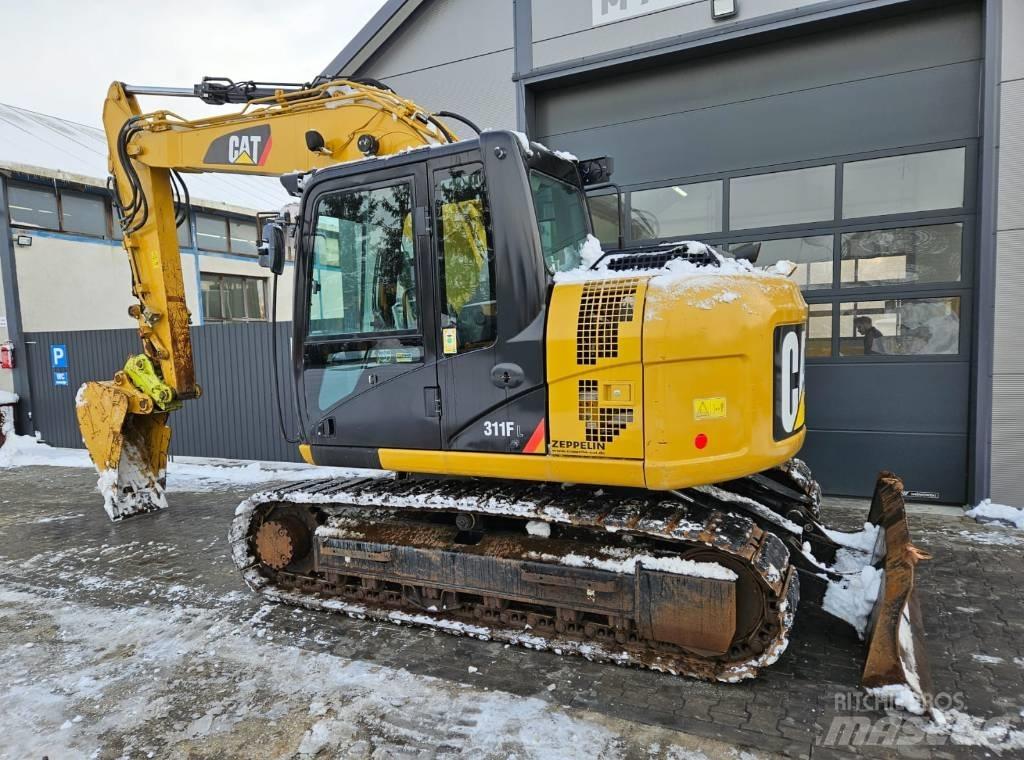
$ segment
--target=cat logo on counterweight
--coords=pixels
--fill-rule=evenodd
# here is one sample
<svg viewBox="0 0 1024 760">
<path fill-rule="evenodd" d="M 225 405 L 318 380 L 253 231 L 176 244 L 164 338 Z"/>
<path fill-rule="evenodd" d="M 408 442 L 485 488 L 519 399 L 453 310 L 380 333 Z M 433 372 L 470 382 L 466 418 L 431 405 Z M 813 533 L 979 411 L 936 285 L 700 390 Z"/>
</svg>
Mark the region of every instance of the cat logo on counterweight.
<svg viewBox="0 0 1024 760">
<path fill-rule="evenodd" d="M 775 328 L 774 339 L 774 400 L 773 431 L 775 440 L 779 441 L 789 437 L 804 427 L 805 327 L 802 323 L 797 325 L 783 325 Z"/>
</svg>

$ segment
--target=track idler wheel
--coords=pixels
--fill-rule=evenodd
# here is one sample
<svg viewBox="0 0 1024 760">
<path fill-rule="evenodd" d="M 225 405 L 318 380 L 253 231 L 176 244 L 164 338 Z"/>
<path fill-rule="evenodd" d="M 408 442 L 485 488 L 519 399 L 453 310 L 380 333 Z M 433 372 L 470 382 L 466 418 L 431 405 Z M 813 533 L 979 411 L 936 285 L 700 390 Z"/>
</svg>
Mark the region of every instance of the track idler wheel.
<svg viewBox="0 0 1024 760">
<path fill-rule="evenodd" d="M 257 557 L 265 565 L 275 570 L 281 570 L 307 555 L 310 549 L 311 543 L 309 530 L 302 520 L 292 515 L 285 515 L 267 520 L 257 530 L 255 541 Z"/>
</svg>

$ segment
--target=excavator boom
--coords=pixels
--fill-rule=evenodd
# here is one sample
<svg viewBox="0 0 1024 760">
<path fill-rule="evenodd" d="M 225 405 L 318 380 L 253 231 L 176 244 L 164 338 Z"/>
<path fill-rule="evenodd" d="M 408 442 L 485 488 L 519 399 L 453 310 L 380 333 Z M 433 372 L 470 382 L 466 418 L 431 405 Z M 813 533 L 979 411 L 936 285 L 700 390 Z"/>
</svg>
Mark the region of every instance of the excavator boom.
<svg viewBox="0 0 1024 760">
<path fill-rule="evenodd" d="M 456 137 L 443 123 L 413 103 L 382 88 L 343 79 L 304 89 L 281 89 L 268 96 L 248 100 L 241 112 L 195 120 L 185 120 L 166 110 L 143 115 L 134 93 L 185 94 L 160 88 L 136 88 L 116 82 L 110 86 L 103 110 L 114 195 L 124 234 L 123 243 L 131 265 L 133 295 L 140 301 L 129 310 L 137 322 L 144 352 L 131 358 L 111 381 L 86 383 L 77 395 L 77 414 L 84 441 L 98 469 L 107 512 L 113 521 L 165 507 L 164 480 L 170 434 L 166 414 L 202 392 L 196 382 L 176 227 L 187 207 L 187 189 L 179 173 L 212 171 L 238 174 L 279 175 L 456 141 Z M 220 99 L 231 99 L 222 88 Z"/>
</svg>

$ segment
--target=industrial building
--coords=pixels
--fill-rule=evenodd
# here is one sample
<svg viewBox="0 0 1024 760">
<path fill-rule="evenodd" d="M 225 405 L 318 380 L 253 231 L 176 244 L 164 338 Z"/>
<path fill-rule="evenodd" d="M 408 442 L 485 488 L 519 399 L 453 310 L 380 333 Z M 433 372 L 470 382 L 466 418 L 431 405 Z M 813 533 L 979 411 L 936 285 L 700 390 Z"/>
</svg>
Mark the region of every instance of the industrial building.
<svg viewBox="0 0 1024 760">
<path fill-rule="evenodd" d="M 696 238 L 724 247 L 761 242 L 760 265 L 791 259 L 811 308 L 808 368 L 808 436 L 804 454 L 829 494 L 865 495 L 881 468 L 899 472 L 915 500 L 962 504 L 986 498 L 1024 504 L 1024 339 L 1017 328 L 1022 306 L 1015 293 L 1024 283 L 1024 56 L 1012 33 L 1024 30 L 1024 5 L 1004 1 L 824 0 L 390 0 L 321 73 L 375 78 L 428 109 L 460 112 L 482 127 L 516 127 L 543 144 L 584 157 L 612 156 L 625 220 L 608 189 L 591 198 L 595 227 L 607 246 Z M 10 223 L 24 334 L 41 333 L 49 343 L 63 331 L 127 328 L 128 289 L 95 299 L 110 267 L 126 269 L 102 197 L 106 145 L 97 131 L 7 109 L 0 118 L 35 118 L 93 144 L 88 170 L 53 165 L 46 171 L 17 166 L 0 133 L 0 170 Z M 288 198 L 269 181 L 239 196 L 241 179 L 203 175 L 190 180 L 193 197 L 229 200 L 233 205 L 197 202 L 190 229 L 182 231 L 183 257 L 198 334 L 220 335 L 224 320 L 264 320 L 267 287 L 252 258 L 252 211 L 277 207 Z M 252 442 L 278 438 L 264 390 L 233 412 L 253 430 L 242 448 L 201 425 L 197 411 L 182 412 L 186 453 L 256 454 L 285 449 Z M 33 405 L 45 438 L 74 446 L 73 418 L 43 426 L 38 417 L 50 402 Z M 247 359 L 218 350 L 204 370 L 218 377 Z M 75 227 L 83 203 L 103 210 L 106 226 Z M 277 314 L 287 320 L 292 307 L 286 295 Z M 49 380 L 50 366 L 31 374 Z"/>
<path fill-rule="evenodd" d="M 132 302 L 130 271 L 107 188 L 107 146 L 103 130 L 7 105 L 0 105 L 0 343 L 13 347 L 14 369 L 0 369 L 0 390 L 18 392 L 18 432 L 33 433 L 58 446 L 82 446 L 74 418 L 74 394 L 86 379 L 109 378 L 138 347 L 136 320 L 127 313 Z M 276 178 L 194 174 L 187 177 L 192 202 L 188 222 L 178 228 L 187 303 L 199 347 L 210 341 L 210 392 L 241 400 L 224 408 L 230 424 L 270 407 L 265 350 L 271 294 L 267 271 L 256 263 L 256 211 L 276 211 L 291 200 Z M 248 437 L 263 444 L 226 449 L 206 426 L 209 415 L 184 413 L 177 428 L 178 452 L 283 459 L 292 452 L 277 440 L 276 424 Z M 216 382 L 218 366 L 254 374 L 258 400 Z M 292 265 L 288 264 L 281 280 L 278 318 L 291 320 Z"/>
<path fill-rule="evenodd" d="M 1024 284 L 1024 55 L 1013 34 L 1024 31 L 1024 5 L 996 0 L 949 2 L 903 0 L 568 0 L 391 0 L 326 68 L 325 74 L 376 78 L 427 108 L 455 110 L 483 127 L 515 124 L 535 141 L 584 157 L 612 156 L 625 208 L 625 245 L 694 237 L 723 246 L 761 241 L 760 265 L 791 259 L 811 309 L 808 369 L 808 438 L 804 453 L 828 493 L 864 495 L 880 468 L 901 473 L 913 499 L 963 504 L 987 497 L 1024 504 L 1024 350 L 1017 293 Z M 602 241 L 613 245 L 619 234 L 614 196 L 605 195 L 591 204 Z"/>
</svg>

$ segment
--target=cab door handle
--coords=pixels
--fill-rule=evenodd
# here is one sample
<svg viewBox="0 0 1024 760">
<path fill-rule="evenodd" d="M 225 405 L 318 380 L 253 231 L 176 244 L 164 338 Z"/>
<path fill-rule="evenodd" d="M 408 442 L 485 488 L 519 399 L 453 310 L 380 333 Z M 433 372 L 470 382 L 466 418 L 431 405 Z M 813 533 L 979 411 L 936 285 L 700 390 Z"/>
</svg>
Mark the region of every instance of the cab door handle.
<svg viewBox="0 0 1024 760">
<path fill-rule="evenodd" d="M 513 388 L 522 384 L 525 379 L 525 374 L 523 370 L 519 365 L 511 363 L 502 363 L 494 366 L 491 371 L 490 375 L 492 383 L 499 388 Z"/>
</svg>

